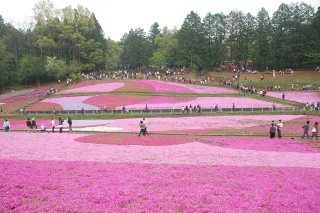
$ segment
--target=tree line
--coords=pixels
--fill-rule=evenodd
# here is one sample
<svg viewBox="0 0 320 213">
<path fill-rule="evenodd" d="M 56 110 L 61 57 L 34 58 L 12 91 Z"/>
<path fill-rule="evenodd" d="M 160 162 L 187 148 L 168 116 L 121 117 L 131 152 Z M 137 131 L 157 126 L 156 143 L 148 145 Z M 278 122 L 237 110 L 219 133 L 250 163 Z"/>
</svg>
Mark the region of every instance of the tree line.
<svg viewBox="0 0 320 213">
<path fill-rule="evenodd" d="M 228 14 L 220 13 L 209 13 L 202 19 L 196 12 L 192 11 L 187 15 L 180 29 L 160 28 L 156 21 L 152 26 L 147 34 L 142 28 L 132 29 L 123 35 L 119 43 L 110 39 L 106 39 L 101 26 L 93 13 L 86 8 L 81 6 L 74 8 L 70 6 L 60 9 L 55 8 L 51 0 L 42 0 L 34 5 L 34 23 L 18 29 L 8 23 L 0 16 L 0 88 L 11 84 L 20 83 L 26 84 L 39 83 L 43 80 L 62 79 L 67 77 L 75 79 L 81 78 L 81 73 L 96 70 L 103 70 L 111 66 L 131 68 L 138 68 L 143 66 L 166 67 L 185 67 L 197 71 L 220 69 L 225 63 L 240 64 L 245 67 L 252 66 L 257 69 L 262 70 L 268 69 L 299 68 L 312 67 L 320 63 L 320 6 L 315 13 L 313 6 L 303 3 L 281 4 L 271 17 L 263 7 L 259 12 L 256 17 L 249 13 L 245 14 L 241 11 L 232 11 Z"/>
</svg>

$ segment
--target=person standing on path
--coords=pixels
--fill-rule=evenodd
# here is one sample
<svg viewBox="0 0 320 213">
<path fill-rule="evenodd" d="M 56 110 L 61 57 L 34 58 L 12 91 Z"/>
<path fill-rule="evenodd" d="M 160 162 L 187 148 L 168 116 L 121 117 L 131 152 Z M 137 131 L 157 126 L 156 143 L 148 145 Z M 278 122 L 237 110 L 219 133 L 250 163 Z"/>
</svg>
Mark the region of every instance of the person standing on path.
<svg viewBox="0 0 320 213">
<path fill-rule="evenodd" d="M 36 132 L 37 126 L 36 122 L 34 118 L 32 118 L 31 125 L 31 129 L 35 132 Z"/>
<path fill-rule="evenodd" d="M 31 130 L 31 123 L 30 118 L 27 118 L 26 124 L 27 128 L 27 131 L 30 132 Z"/>
<path fill-rule="evenodd" d="M 62 133 L 63 127 L 63 122 L 64 122 L 62 118 L 60 116 L 59 121 L 59 132 Z"/>
<path fill-rule="evenodd" d="M 273 139 L 275 137 L 276 131 L 276 125 L 275 124 L 271 124 L 270 131 L 269 130 L 270 135 L 270 139 Z"/>
<path fill-rule="evenodd" d="M 69 133 L 73 132 L 72 131 L 72 121 L 70 117 L 68 117 L 68 121 L 67 119 L 69 129 Z"/>
<path fill-rule="evenodd" d="M 6 118 L 3 123 L 3 126 L 4 132 L 9 132 L 10 127 L 10 123 Z"/>
<path fill-rule="evenodd" d="M 143 121 L 140 121 L 139 125 L 140 129 L 139 135 L 137 136 L 141 136 L 141 133 L 144 137 L 145 135 L 145 127 Z"/>
<path fill-rule="evenodd" d="M 52 129 L 52 133 L 54 133 L 55 126 L 55 122 L 54 118 L 52 118 L 51 123 Z"/>
<path fill-rule="evenodd" d="M 147 129 L 147 120 L 146 122 L 145 118 L 143 118 L 143 123 L 145 128 L 144 133 L 147 135 L 149 135 Z"/>
<path fill-rule="evenodd" d="M 301 138 L 302 138 L 303 140 L 306 135 L 308 139 L 310 139 L 309 134 L 308 135 L 310 121 L 307 121 L 305 125 L 303 127 L 304 132 Z"/>
<path fill-rule="evenodd" d="M 282 130 L 283 124 L 280 119 L 278 125 L 277 123 L 277 128 L 278 138 L 281 139 L 282 137 Z"/>
<path fill-rule="evenodd" d="M 315 122 L 314 126 L 312 130 L 312 135 L 311 139 L 313 139 L 314 136 L 318 141 L 318 122 Z"/>
</svg>

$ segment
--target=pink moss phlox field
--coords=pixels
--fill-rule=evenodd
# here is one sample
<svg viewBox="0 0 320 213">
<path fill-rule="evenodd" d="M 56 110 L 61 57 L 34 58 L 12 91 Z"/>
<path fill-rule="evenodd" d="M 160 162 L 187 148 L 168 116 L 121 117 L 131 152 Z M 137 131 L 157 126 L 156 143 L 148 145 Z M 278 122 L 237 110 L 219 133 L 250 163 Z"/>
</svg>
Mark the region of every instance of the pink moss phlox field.
<svg viewBox="0 0 320 213">
<path fill-rule="evenodd" d="M 89 143 L 100 144 L 121 145 L 132 145 L 153 146 L 162 146 L 183 144 L 185 143 L 192 142 L 196 139 L 185 137 L 176 137 L 172 136 L 168 137 L 164 136 L 151 136 L 143 137 L 145 136 L 137 137 L 137 135 L 118 135 L 115 137 L 114 135 L 106 134 L 94 134 L 96 135 L 91 135 L 83 137 L 77 138 L 76 141 L 78 142 Z"/>
<path fill-rule="evenodd" d="M 301 123 L 305 122 L 304 115 L 257 115 L 253 116 L 252 115 L 248 116 L 209 116 L 191 117 L 169 118 L 146 118 L 148 125 L 148 130 L 151 132 L 161 132 L 174 131 L 185 130 L 187 134 L 189 130 L 207 129 L 212 129 L 229 128 L 236 129 L 247 128 L 245 127 L 251 128 L 256 126 L 263 125 L 265 129 L 263 130 L 269 132 L 269 126 L 272 120 L 278 121 L 279 119 L 285 122 L 295 119 L 302 119 Z M 123 131 L 128 132 L 137 131 L 138 127 L 138 124 L 141 119 L 137 118 L 131 118 L 129 119 L 118 119 L 104 126 L 111 127 L 119 127 L 123 129 Z M 300 124 L 297 128 L 301 129 Z"/>
<path fill-rule="evenodd" d="M 27 111 L 33 112 L 38 111 L 52 111 L 54 110 L 59 111 L 63 110 L 63 107 L 61 105 L 54 103 L 43 102 L 39 102 L 37 103 L 32 105 L 28 107 L 27 106 Z"/>
<path fill-rule="evenodd" d="M 151 96 L 146 96 L 126 95 L 100 95 L 98 96 L 92 96 L 87 99 L 83 101 L 83 103 L 95 106 L 101 109 L 103 109 L 105 105 L 106 106 L 108 110 L 116 108 L 122 109 L 123 106 L 139 103 L 140 103 L 151 98 Z"/>
<path fill-rule="evenodd" d="M 84 93 L 99 92 L 110 92 L 122 87 L 125 84 L 123 83 L 101 83 L 103 84 L 98 84 L 86 86 L 76 88 L 67 90 L 58 93 L 61 94 L 80 93 Z"/>
<path fill-rule="evenodd" d="M 271 140 L 268 138 L 212 138 L 204 138 L 203 141 L 213 145 L 228 148 L 232 148 L 248 150 L 267 151 L 291 152 L 316 153 L 320 153 L 320 147 L 317 143 L 313 144 L 305 144 L 300 141 L 296 141 L 291 139 L 277 139 Z M 317 149 L 312 148 L 317 146 Z M 313 147 L 308 146 L 312 145 Z"/>
<path fill-rule="evenodd" d="M 287 100 L 302 103 L 306 104 L 307 102 L 310 104 L 315 103 L 315 104 L 320 101 L 320 93 L 316 92 L 294 92 L 290 91 L 276 92 L 271 91 L 266 93 L 266 95 L 272 97 L 280 99 L 282 99 L 282 95 L 285 94 L 285 100 Z"/>
<path fill-rule="evenodd" d="M 234 94 L 238 93 L 237 91 L 230 89 L 215 87 L 204 86 L 188 84 L 182 84 L 178 83 L 166 82 L 151 80 L 141 80 L 138 82 L 140 82 L 151 85 L 154 89 L 154 92 L 167 93 L 179 93 L 188 94 L 186 93 L 194 94 L 192 93 L 201 94 Z"/>
<path fill-rule="evenodd" d="M 320 169 L 282 168 L 253 167 L 209 166 L 150 164 L 118 163 L 66 162 L 46 161 L 28 161 L 0 160 L 0 175 L 1 179 L 0 196 L 0 212 L 98 212 L 103 211 L 112 212 L 243 212 L 320 212 L 319 187 Z"/>
<path fill-rule="evenodd" d="M 320 158 L 319 149 L 310 148 L 304 143 L 295 142 L 291 143 L 286 139 L 282 140 L 235 138 L 195 138 L 200 142 L 191 142 L 189 138 L 182 138 L 183 144 L 174 138 L 174 143 L 161 144 L 173 141 L 163 136 L 158 142 L 154 136 L 138 137 L 114 134 L 110 135 L 63 134 L 0 132 L 0 212 L 97 212 L 101 211 L 112 212 L 206 212 L 320 212 L 320 184 Z"/>
<path fill-rule="evenodd" d="M 122 82 L 124 82 L 124 86 L 114 91 L 117 92 L 154 92 L 154 91 L 153 87 L 149 84 L 146 83 L 142 81 L 136 80 L 126 80 Z"/>
<path fill-rule="evenodd" d="M 5 159 L 28 160 L 48 160 L 71 161 L 117 162 L 151 163 L 164 164 L 210 165 L 243 166 L 293 167 L 308 168 L 315 168 L 320 169 L 320 153 L 315 153 L 309 152 L 304 148 L 303 152 L 283 151 L 265 151 L 222 147 L 204 143 L 199 138 L 199 142 L 191 142 L 166 146 L 120 145 L 100 144 L 76 142 L 79 138 L 88 136 L 84 134 L 20 133 L 11 132 L 7 133 L 0 132 L 1 139 L 0 144 L 0 158 Z"/>
<path fill-rule="evenodd" d="M 83 108 L 86 110 L 95 110 L 98 108 L 93 105 L 83 103 L 87 100 L 93 96 L 75 96 L 73 97 L 68 97 L 50 98 L 45 99 L 40 103 L 48 103 L 59 104 L 63 109 L 64 110 L 78 110 Z M 52 108 L 51 108 L 48 110 L 52 110 Z"/>
<path fill-rule="evenodd" d="M 264 101 L 249 98 L 227 97 L 199 97 L 190 101 L 185 101 L 183 102 L 179 101 L 180 99 L 184 100 L 183 97 L 175 97 L 171 100 L 178 100 L 175 102 L 172 101 L 168 102 L 163 102 L 157 101 L 157 98 L 151 99 L 154 100 L 150 103 L 146 101 L 143 103 L 131 105 L 127 105 L 126 108 L 132 110 L 137 110 L 144 109 L 147 103 L 149 109 L 173 109 L 171 108 L 179 109 L 183 106 L 189 106 L 190 104 L 193 106 L 199 104 L 203 109 L 214 108 L 216 104 L 220 108 L 232 108 L 234 102 L 236 108 L 272 108 L 272 103 Z M 280 104 L 276 104 L 277 107 L 287 107 L 284 105 Z M 165 100 L 160 98 L 159 100 Z"/>
</svg>

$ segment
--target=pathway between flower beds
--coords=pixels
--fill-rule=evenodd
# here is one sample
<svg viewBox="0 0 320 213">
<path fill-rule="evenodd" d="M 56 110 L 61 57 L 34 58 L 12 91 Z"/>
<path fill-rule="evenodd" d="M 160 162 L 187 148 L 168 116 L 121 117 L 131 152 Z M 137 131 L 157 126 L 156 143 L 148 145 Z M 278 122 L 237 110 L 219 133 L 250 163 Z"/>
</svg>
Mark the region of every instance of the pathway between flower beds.
<svg viewBox="0 0 320 213">
<path fill-rule="evenodd" d="M 253 135 L 268 136 L 270 125 L 272 120 L 276 122 L 281 119 L 284 125 L 282 131 L 284 136 L 298 136 L 302 135 L 302 127 L 308 119 L 310 121 L 312 126 L 315 122 L 320 122 L 320 117 L 316 116 L 294 115 L 249 115 L 247 116 L 200 116 L 173 118 L 169 117 L 165 118 L 146 118 L 148 125 L 148 130 L 150 133 L 167 134 L 183 134 L 206 135 Z M 88 131 L 93 132 L 97 131 L 102 132 L 139 132 L 139 122 L 142 118 L 130 118 L 128 119 L 102 120 L 73 120 L 73 131 Z M 24 130 L 27 128 L 24 120 L 11 120 L 11 130 Z M 50 120 L 38 120 L 37 122 L 40 127 L 43 123 L 49 130 L 51 125 Z M 64 131 L 67 131 L 66 126 Z"/>
<path fill-rule="evenodd" d="M 0 212 L 18 211 L 31 211 L 35 212 L 52 211 L 76 211 L 139 212 L 143 211 L 150 212 L 168 211 L 199 212 L 209 211 L 230 212 L 320 212 L 320 182 L 320 149 L 311 143 L 287 140 L 211 138 L 173 137 L 161 137 L 143 136 L 67 134 L 31 133 L 1 133 L 0 135 Z"/>
<path fill-rule="evenodd" d="M 265 95 L 267 96 L 275 98 L 282 99 L 282 95 L 284 94 L 285 96 L 285 100 L 287 100 L 305 104 L 308 103 L 310 106 L 312 103 L 317 104 L 319 101 L 320 103 L 320 93 L 318 92 L 302 92 L 284 91 L 270 91 Z"/>
</svg>

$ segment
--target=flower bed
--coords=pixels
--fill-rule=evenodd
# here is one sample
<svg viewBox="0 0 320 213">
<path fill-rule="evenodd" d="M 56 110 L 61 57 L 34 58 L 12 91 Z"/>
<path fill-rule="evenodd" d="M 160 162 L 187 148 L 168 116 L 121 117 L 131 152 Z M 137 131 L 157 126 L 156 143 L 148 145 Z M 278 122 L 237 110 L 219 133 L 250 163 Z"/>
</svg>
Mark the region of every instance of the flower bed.
<svg viewBox="0 0 320 213">
<path fill-rule="evenodd" d="M 98 108 L 93 105 L 87 104 L 84 103 L 84 101 L 93 96 L 76 96 L 74 97 L 68 97 L 52 98 L 48 98 L 40 102 L 41 103 L 51 103 L 60 105 L 63 110 L 79 110 L 83 108 L 85 110 L 95 110 Z M 52 110 L 52 108 L 49 109 Z"/>
<path fill-rule="evenodd" d="M 309 104 L 313 103 L 317 104 L 316 103 L 320 102 L 320 93 L 316 92 L 290 92 L 292 91 L 276 92 L 271 91 L 266 93 L 267 96 L 275 98 L 282 99 L 282 95 L 285 94 L 285 100 L 287 100 L 302 103 L 306 104 L 308 102 Z"/>
<path fill-rule="evenodd" d="M 137 137 L 137 135 L 118 135 L 115 137 L 114 135 L 106 134 L 99 134 L 95 135 L 91 135 L 83 137 L 76 139 L 76 141 L 86 143 L 102 144 L 121 145 L 130 145 L 151 146 L 160 146 L 175 145 L 182 144 L 195 141 L 195 139 L 186 137 L 181 138 L 183 137 L 154 136 L 150 136 L 144 137 L 145 136 Z"/>
<path fill-rule="evenodd" d="M 204 86 L 188 84 L 184 84 L 168 82 L 159 81 L 151 80 L 142 80 L 138 82 L 141 82 L 145 84 L 148 84 L 153 87 L 154 92 L 165 93 L 186 93 L 194 94 L 192 93 L 201 94 L 235 94 L 239 92 L 231 89 L 230 89 L 215 87 Z"/>
<path fill-rule="evenodd" d="M 180 138 L 182 142 L 164 136 L 159 140 L 149 136 L 142 137 L 121 135 L 102 135 L 30 133 L 0 132 L 0 143 L 0 212 L 16 211 L 21 212 L 45 212 L 49 211 L 66 212 L 104 211 L 111 212 L 159 212 L 163 211 L 204 212 L 216 211 L 221 212 L 262 212 L 266 211 L 275 212 L 320 212 L 319 194 L 320 162 L 319 148 L 310 147 L 309 144 L 297 142 L 291 143 L 287 140 L 223 138 L 196 138 L 193 142 L 188 138 Z"/>
<path fill-rule="evenodd" d="M 124 82 L 124 86 L 114 91 L 117 92 L 154 92 L 152 85 L 146 83 L 140 80 L 126 80 L 122 82 Z"/>
<path fill-rule="evenodd" d="M 184 106 L 197 105 L 199 104 L 202 108 L 211 109 L 218 105 L 219 108 L 232 108 L 234 102 L 236 108 L 272 108 L 272 103 L 264 101 L 248 98 L 226 97 L 201 97 L 195 98 L 173 97 L 169 97 L 165 98 L 161 97 L 154 97 L 153 99 L 145 101 L 141 103 L 131 105 L 127 105 L 126 108 L 132 110 L 138 110 L 145 109 L 146 103 L 149 109 L 180 109 Z M 277 104 L 276 107 L 285 107 L 285 105 Z"/>
<path fill-rule="evenodd" d="M 81 110 L 82 108 L 85 110 L 98 110 L 96 109 L 102 110 L 106 104 L 107 110 L 113 109 L 117 107 L 121 110 L 123 106 L 139 103 L 153 97 L 149 96 L 145 96 L 123 95 L 97 95 L 95 96 L 82 96 L 66 97 L 52 98 L 48 98 L 28 108 L 28 110 L 33 111 L 51 111 L 55 108 L 61 110 Z"/>
<path fill-rule="evenodd" d="M 258 138 L 260 139 L 254 138 L 204 138 L 203 141 L 214 146 L 236 149 L 247 150 L 267 151 L 278 152 L 290 152 L 313 153 L 320 153 L 320 144 L 310 142 L 302 143 L 301 141 L 297 141 L 290 139 L 274 139 L 272 140 L 268 138 Z"/>
<path fill-rule="evenodd" d="M 160 212 L 164 211 L 203 212 L 215 211 L 220 212 L 263 212 L 267 209 L 271 212 L 320 212 L 320 203 L 318 197 L 320 192 L 319 185 L 320 170 L 312 169 L 290 168 L 246 167 L 171 165 L 137 164 L 129 163 L 114 163 L 66 162 L 44 161 L 26 161 L 0 160 L 1 184 L 0 195 L 0 211 L 5 212 L 15 211 L 24 212 L 47 212 L 51 211 L 62 212 L 84 212 L 91 211 L 98 212 L 102 209 L 109 212 Z"/>
<path fill-rule="evenodd" d="M 63 94 L 78 93 L 84 93 L 101 92 L 110 92 L 122 87 L 125 84 L 123 83 L 102 83 L 100 84 L 91 85 L 87 86 L 84 86 L 72 89 L 61 91 L 63 92 L 59 92 L 59 94 Z"/>
<path fill-rule="evenodd" d="M 124 105 L 125 106 L 142 102 L 142 101 L 147 100 L 151 98 L 151 96 L 144 96 L 126 95 L 101 95 L 97 96 L 93 96 L 83 101 L 85 102 L 82 103 L 93 105 L 101 109 L 103 109 L 106 104 L 108 110 L 113 109 L 117 107 L 120 109 L 122 109 Z"/>
<path fill-rule="evenodd" d="M 36 111 L 55 111 L 53 110 L 59 111 L 63 110 L 63 107 L 59 104 L 55 103 L 43 102 L 39 102 L 35 104 L 34 104 L 29 107 L 27 107 L 27 111 L 33 112 Z"/>
<path fill-rule="evenodd" d="M 315 168 L 320 169 L 320 162 L 319 148 L 314 147 L 302 148 L 309 145 L 301 143 L 300 149 L 297 145 L 288 144 L 291 148 L 286 149 L 270 148 L 261 150 L 261 148 L 256 149 L 245 147 L 241 150 L 241 145 L 236 148 L 231 147 L 215 146 L 210 142 L 205 143 L 203 138 L 195 139 L 192 143 L 189 139 L 179 144 L 178 143 L 168 146 L 149 146 L 123 145 L 84 143 L 83 142 L 89 139 L 88 135 L 81 134 L 19 133 L 6 133 L 0 132 L 1 139 L 0 144 L 3 147 L 0 156 L 3 159 L 28 160 L 48 160 L 71 161 L 117 162 L 148 163 L 164 164 L 207 165 L 244 166 L 292 167 L 309 168 Z M 96 142 L 98 143 L 102 139 L 96 136 Z M 283 141 L 287 143 L 287 140 L 279 140 L 279 143 Z M 114 138 L 121 137 L 117 135 L 113 135 Z M 257 147 L 261 147 L 259 141 Z M 226 140 L 221 137 L 220 141 Z M 82 139 L 82 142 L 75 142 Z M 317 151 L 309 151 L 312 149 Z"/>
</svg>

